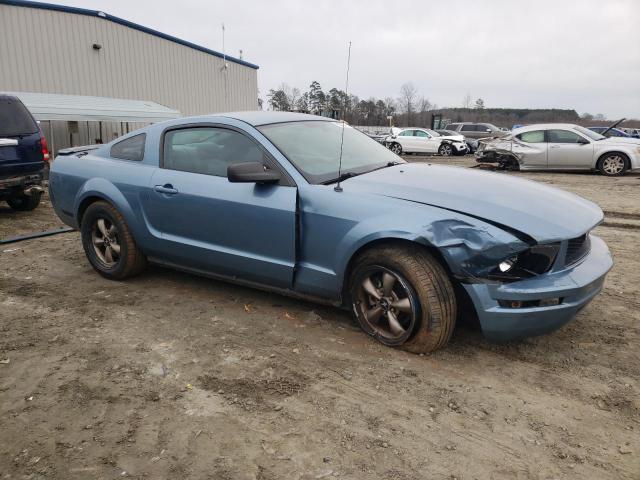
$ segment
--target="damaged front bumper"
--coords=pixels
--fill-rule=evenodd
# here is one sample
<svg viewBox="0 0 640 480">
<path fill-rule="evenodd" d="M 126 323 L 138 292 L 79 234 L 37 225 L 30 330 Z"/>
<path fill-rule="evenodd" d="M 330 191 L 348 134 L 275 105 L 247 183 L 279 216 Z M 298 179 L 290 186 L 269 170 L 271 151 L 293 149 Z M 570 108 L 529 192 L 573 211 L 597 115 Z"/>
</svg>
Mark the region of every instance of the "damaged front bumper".
<svg viewBox="0 0 640 480">
<path fill-rule="evenodd" d="M 591 251 L 580 263 L 564 270 L 555 271 L 532 278 L 511 283 L 481 283 L 463 284 L 473 303 L 484 335 L 491 341 L 501 342 L 539 335 L 555 330 L 568 322 L 601 291 L 606 275 L 613 266 L 613 260 L 606 244 L 599 238 L 591 235 Z"/>
</svg>

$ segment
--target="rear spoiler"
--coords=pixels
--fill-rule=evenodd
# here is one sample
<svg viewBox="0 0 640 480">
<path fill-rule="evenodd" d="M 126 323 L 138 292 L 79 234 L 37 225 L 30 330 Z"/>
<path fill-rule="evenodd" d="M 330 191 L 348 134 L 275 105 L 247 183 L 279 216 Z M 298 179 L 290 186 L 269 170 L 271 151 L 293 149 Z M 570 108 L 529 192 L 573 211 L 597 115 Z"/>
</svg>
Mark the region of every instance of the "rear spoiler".
<svg viewBox="0 0 640 480">
<path fill-rule="evenodd" d="M 101 147 L 101 143 L 96 145 L 91 145 L 75 147 L 68 148 L 59 150 L 57 155 L 63 156 L 74 155 L 83 153 L 86 154 L 90 151 L 95 150 Z"/>
</svg>

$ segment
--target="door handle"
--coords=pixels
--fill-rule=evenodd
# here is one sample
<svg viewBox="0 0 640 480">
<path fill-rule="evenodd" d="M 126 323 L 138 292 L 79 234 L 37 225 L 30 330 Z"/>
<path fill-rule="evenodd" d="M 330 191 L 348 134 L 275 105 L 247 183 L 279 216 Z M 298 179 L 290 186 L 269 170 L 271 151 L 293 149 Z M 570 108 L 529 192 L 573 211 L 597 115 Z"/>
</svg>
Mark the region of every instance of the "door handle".
<svg viewBox="0 0 640 480">
<path fill-rule="evenodd" d="M 161 193 L 170 195 L 177 194 L 178 190 L 174 188 L 171 184 L 167 184 L 163 185 L 157 185 L 154 187 L 154 191 Z"/>
<path fill-rule="evenodd" d="M 556 145 L 553 145 L 548 148 L 555 149 L 560 148 L 560 147 Z"/>
</svg>

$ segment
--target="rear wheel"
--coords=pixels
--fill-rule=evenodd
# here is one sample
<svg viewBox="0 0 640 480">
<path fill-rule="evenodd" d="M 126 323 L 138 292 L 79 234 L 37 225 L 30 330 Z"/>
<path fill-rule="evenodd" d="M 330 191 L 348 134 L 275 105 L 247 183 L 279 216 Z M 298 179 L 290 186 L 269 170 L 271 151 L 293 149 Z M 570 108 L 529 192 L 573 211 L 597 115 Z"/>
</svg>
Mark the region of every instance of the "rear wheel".
<svg viewBox="0 0 640 480">
<path fill-rule="evenodd" d="M 146 258 L 137 246 L 129 229 L 120 212 L 107 202 L 100 201 L 94 203 L 89 206 L 82 217 L 81 230 L 83 246 L 87 257 L 94 269 L 103 276 L 110 279 L 119 280 L 138 274 L 146 267 Z"/>
<path fill-rule="evenodd" d="M 374 248 L 363 253 L 356 261 L 350 279 L 350 297 L 353 311 L 362 329 L 385 345 L 397 347 L 416 353 L 427 353 L 443 347 L 450 339 L 455 323 L 457 308 L 454 290 L 447 274 L 441 265 L 423 249 L 417 246 L 389 246 Z"/>
<path fill-rule="evenodd" d="M 605 155 L 598 161 L 598 168 L 600 172 L 604 175 L 609 176 L 620 176 L 625 174 L 627 169 L 627 165 L 628 165 L 626 156 L 620 153 L 610 153 Z"/>
<path fill-rule="evenodd" d="M 35 193 L 29 196 L 25 195 L 16 196 L 7 200 L 7 202 L 12 209 L 20 211 L 29 211 L 33 210 L 38 207 L 41 199 L 42 193 L 40 192 L 33 192 Z"/>
<path fill-rule="evenodd" d="M 390 150 L 394 153 L 398 155 L 401 155 L 403 150 L 402 151 L 402 146 L 398 143 L 393 143 L 390 148 Z"/>
</svg>

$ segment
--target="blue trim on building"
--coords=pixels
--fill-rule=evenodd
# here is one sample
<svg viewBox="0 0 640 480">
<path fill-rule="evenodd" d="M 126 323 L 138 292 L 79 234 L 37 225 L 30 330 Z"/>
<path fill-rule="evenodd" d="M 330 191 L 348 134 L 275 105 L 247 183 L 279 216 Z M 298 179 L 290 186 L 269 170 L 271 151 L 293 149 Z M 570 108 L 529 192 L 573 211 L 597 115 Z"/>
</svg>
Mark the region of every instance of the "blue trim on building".
<svg viewBox="0 0 640 480">
<path fill-rule="evenodd" d="M 70 13 L 101 18 L 152 35 L 183 45 L 208 54 L 248 67 L 258 69 L 259 66 L 231 56 L 226 56 L 221 53 L 158 31 L 100 11 L 41 2 L 21 0 L 0 0 L 0 4 L 22 7 L 41 9 Z"/>
</svg>

